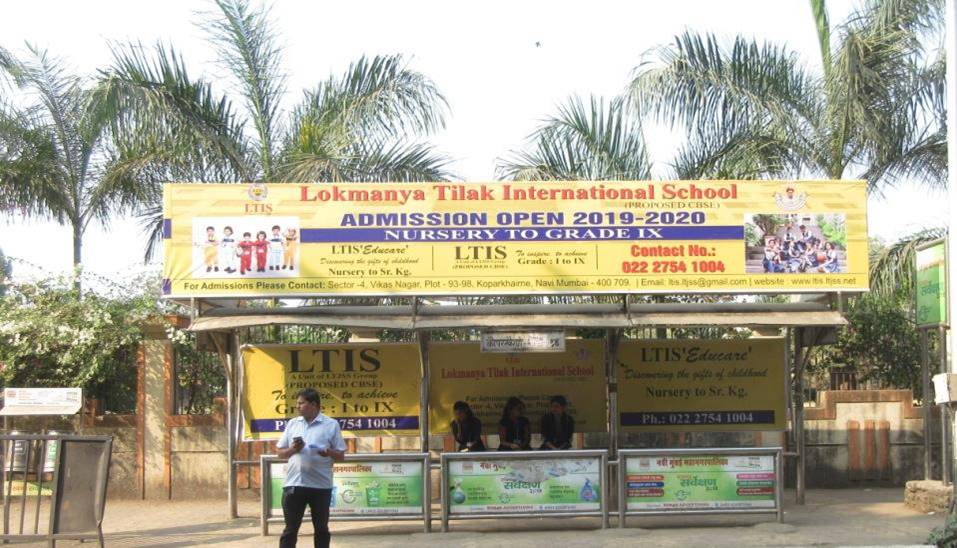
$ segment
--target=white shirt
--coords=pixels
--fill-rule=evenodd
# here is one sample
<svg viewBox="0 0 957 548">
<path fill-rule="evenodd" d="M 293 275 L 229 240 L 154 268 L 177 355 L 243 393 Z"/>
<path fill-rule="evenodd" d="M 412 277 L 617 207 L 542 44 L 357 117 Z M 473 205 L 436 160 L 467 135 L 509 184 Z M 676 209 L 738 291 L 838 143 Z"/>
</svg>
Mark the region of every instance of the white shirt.
<svg viewBox="0 0 957 548">
<path fill-rule="evenodd" d="M 308 425 L 306 419 L 300 416 L 288 421 L 281 437 L 277 444 L 278 448 L 285 449 L 291 446 L 295 437 L 302 437 L 305 445 L 303 449 L 289 458 L 288 462 L 284 487 L 303 487 L 325 489 L 332 489 L 332 473 L 333 461 L 331 457 L 323 457 L 318 454 L 319 449 L 333 449 L 345 452 L 346 447 L 338 422 L 320 412 Z"/>
</svg>

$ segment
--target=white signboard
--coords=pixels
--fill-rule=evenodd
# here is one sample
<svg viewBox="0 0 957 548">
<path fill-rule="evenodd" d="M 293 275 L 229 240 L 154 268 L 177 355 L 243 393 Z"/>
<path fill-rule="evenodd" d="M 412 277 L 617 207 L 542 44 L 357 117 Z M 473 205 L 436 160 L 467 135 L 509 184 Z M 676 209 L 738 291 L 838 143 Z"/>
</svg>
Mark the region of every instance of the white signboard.
<svg viewBox="0 0 957 548">
<path fill-rule="evenodd" d="M 4 407 L 0 411 L 0 415 L 20 416 L 27 415 L 70 415 L 75 414 L 80 410 L 82 403 L 82 388 L 5 388 L 3 393 L 4 397 Z"/>
<path fill-rule="evenodd" d="M 481 343 L 481 352 L 502 353 L 547 352 L 565 352 L 565 339 L 563 331 L 551 331 L 549 332 L 486 332 L 482 334 Z"/>
</svg>

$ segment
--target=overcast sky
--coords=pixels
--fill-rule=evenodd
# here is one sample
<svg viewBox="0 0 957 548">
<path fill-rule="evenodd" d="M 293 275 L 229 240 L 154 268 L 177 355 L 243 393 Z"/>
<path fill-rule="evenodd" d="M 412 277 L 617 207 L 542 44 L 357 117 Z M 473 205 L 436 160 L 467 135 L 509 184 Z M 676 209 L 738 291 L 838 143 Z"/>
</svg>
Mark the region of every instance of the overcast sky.
<svg viewBox="0 0 957 548">
<path fill-rule="evenodd" d="M 326 2 L 283 0 L 272 3 L 272 15 L 281 34 L 283 66 L 288 76 L 287 104 L 298 102 L 303 91 L 333 73 L 340 73 L 360 55 L 401 53 L 411 57 L 411 66 L 433 79 L 451 104 L 447 127 L 433 139 L 439 148 L 453 158 L 452 168 L 462 180 L 492 180 L 496 159 L 521 146 L 535 125 L 570 94 L 614 95 L 620 93 L 645 52 L 686 29 L 709 31 L 726 38 L 739 34 L 785 44 L 815 67 L 819 67 L 819 52 L 808 0 L 684 0 L 625 2 L 593 1 L 589 2 L 519 1 L 448 2 L 376 1 Z M 110 42 L 172 43 L 185 57 L 191 72 L 224 83 L 226 74 L 214 65 L 215 57 L 195 23 L 202 18 L 196 11 L 215 7 L 204 2 L 177 0 L 158 2 L 131 1 L 59 2 L 36 0 L 4 3 L 0 18 L 0 45 L 21 54 L 26 40 L 66 59 L 79 74 L 91 74 L 110 63 Z M 49 272 L 69 270 L 72 259 L 70 230 L 53 224 L 0 215 L 0 250 Z M 869 200 L 870 233 L 890 240 L 921 228 L 946 224 L 946 197 L 909 187 Z M 135 220 L 119 217 L 108 230 L 92 225 L 85 240 L 84 264 L 96 273 L 122 277 L 142 268 L 143 236 Z M 646 138 L 660 173 L 671 156 L 677 140 L 668 130 L 646 126 Z M 854 2 L 830 1 L 831 23 L 842 21 Z M 14 270 L 23 276 L 37 270 L 20 264 Z"/>
</svg>

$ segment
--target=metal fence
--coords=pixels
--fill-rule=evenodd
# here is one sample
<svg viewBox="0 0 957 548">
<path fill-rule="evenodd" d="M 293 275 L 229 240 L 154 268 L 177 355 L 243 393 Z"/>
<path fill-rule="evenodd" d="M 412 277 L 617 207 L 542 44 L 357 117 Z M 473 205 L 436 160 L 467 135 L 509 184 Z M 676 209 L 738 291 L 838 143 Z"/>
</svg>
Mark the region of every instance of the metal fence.
<svg viewBox="0 0 957 548">
<path fill-rule="evenodd" d="M 3 475 L 2 490 L 3 528 L 2 541 L 46 541 L 53 548 L 57 540 L 99 540 L 100 547 L 104 546 L 102 527 L 112 444 L 112 436 L 98 436 L 7 434 L 0 436 L 0 469 Z"/>
</svg>

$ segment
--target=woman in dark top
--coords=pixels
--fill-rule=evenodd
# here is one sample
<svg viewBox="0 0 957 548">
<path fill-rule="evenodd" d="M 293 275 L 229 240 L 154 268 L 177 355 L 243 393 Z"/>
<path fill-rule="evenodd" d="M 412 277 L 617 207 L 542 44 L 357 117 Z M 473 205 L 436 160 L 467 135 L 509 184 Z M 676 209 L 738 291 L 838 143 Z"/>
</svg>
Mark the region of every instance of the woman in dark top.
<svg viewBox="0 0 957 548">
<path fill-rule="evenodd" d="M 451 429 L 457 446 L 457 450 L 461 452 L 484 451 L 485 447 L 481 437 L 481 422 L 473 413 L 468 404 L 462 401 L 457 401 L 453 406 L 453 413 L 454 419 L 451 423 Z"/>
<path fill-rule="evenodd" d="M 541 431 L 543 439 L 542 450 L 571 449 L 571 441 L 575 428 L 573 417 L 567 413 L 568 402 L 564 396 L 556 395 L 551 398 L 549 411 L 541 419 Z"/>
<path fill-rule="evenodd" d="M 529 420 L 524 416 L 525 406 L 521 400 L 515 397 L 510 397 L 505 406 L 499 426 L 500 445 L 498 451 L 530 450 L 531 429 Z"/>
</svg>

